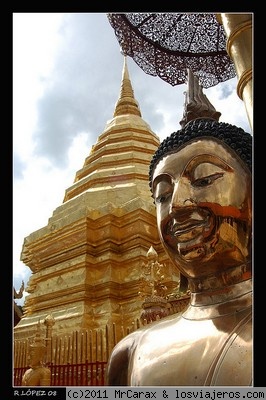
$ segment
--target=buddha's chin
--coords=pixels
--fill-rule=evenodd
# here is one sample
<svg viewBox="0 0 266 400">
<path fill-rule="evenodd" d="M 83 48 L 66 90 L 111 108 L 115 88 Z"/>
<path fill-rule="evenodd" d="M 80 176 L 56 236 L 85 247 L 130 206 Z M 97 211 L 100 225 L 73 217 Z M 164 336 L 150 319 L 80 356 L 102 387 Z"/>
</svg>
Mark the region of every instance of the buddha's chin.
<svg viewBox="0 0 266 400">
<path fill-rule="evenodd" d="M 177 254 L 179 259 L 180 258 L 187 262 L 196 260 L 200 260 L 207 255 L 207 247 L 202 235 L 198 235 L 198 236 L 192 239 L 185 241 L 180 242 L 175 240 L 176 238 L 172 237 L 173 240 L 170 240 L 170 242 L 168 242 L 168 246 L 171 248 L 171 252 Z"/>
<path fill-rule="evenodd" d="M 201 243 L 196 245 L 192 246 L 191 245 L 187 246 L 186 243 L 179 243 L 177 247 L 178 252 L 180 257 L 186 261 L 190 261 L 199 260 L 206 256 L 207 255 L 206 246 Z"/>
</svg>

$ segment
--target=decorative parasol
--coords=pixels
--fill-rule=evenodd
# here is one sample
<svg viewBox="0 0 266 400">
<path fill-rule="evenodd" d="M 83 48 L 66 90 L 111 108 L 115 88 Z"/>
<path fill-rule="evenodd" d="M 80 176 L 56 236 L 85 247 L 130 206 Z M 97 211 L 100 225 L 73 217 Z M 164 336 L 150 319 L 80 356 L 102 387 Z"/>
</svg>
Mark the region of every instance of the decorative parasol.
<svg viewBox="0 0 266 400">
<path fill-rule="evenodd" d="M 187 82 L 187 70 L 190 69 L 197 76 L 202 87 L 207 88 L 237 76 L 234 65 L 226 50 L 226 35 L 223 26 L 217 20 L 215 14 L 207 13 L 124 13 L 108 13 L 107 16 L 110 23 L 113 28 L 124 55 L 132 57 L 139 67 L 146 73 L 153 76 L 157 76 L 173 86 Z"/>
</svg>

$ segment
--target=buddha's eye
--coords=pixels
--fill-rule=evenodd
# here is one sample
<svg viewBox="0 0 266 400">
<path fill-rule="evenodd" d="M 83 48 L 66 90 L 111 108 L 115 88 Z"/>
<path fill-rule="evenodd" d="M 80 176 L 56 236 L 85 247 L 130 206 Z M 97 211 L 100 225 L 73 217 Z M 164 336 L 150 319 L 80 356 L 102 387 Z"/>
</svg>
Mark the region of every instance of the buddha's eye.
<svg viewBox="0 0 266 400">
<path fill-rule="evenodd" d="M 167 177 L 167 178 L 158 182 L 155 186 L 153 191 L 153 195 L 155 203 L 156 204 L 161 204 L 167 201 L 172 194 L 173 192 L 173 183 L 171 182 L 169 177 Z"/>
<path fill-rule="evenodd" d="M 161 204 L 165 202 L 171 195 L 171 193 L 165 193 L 163 194 L 157 195 L 155 198 L 155 203 L 157 204 Z"/>
<path fill-rule="evenodd" d="M 198 187 L 205 187 L 210 185 L 216 180 L 222 177 L 223 177 L 224 173 L 215 173 L 215 174 L 197 179 L 193 181 L 193 186 Z"/>
</svg>

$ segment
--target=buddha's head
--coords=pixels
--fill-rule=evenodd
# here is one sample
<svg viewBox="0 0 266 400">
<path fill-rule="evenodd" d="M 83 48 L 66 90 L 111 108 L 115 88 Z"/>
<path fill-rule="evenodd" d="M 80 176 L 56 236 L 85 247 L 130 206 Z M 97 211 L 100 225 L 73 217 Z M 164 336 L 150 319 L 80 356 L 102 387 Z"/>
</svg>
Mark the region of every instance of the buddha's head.
<svg viewBox="0 0 266 400">
<path fill-rule="evenodd" d="M 151 161 L 149 174 L 150 186 L 156 207 L 158 230 L 161 241 L 167 253 L 180 272 L 182 276 L 192 280 L 213 275 L 220 275 L 224 272 L 244 264 L 251 270 L 252 197 L 252 136 L 241 128 L 226 123 L 222 123 L 208 117 L 189 120 L 179 131 L 173 133 L 160 144 Z"/>
</svg>

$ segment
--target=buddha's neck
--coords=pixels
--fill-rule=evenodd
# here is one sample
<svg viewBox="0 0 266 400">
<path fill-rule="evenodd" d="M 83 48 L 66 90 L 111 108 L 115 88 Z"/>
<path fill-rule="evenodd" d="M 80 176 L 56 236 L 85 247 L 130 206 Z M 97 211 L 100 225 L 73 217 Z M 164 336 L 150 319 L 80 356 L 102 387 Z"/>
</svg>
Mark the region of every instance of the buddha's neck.
<svg viewBox="0 0 266 400">
<path fill-rule="evenodd" d="M 252 291 L 252 284 L 250 266 L 242 265 L 234 268 L 214 276 L 210 276 L 203 279 L 197 279 L 189 280 L 189 285 L 191 292 L 191 296 L 190 305 L 183 315 L 187 318 L 198 319 L 223 315 L 234 312 L 235 309 L 240 310 L 250 307 L 252 303 L 252 299 L 251 295 Z"/>
<path fill-rule="evenodd" d="M 244 281 L 251 278 L 251 268 L 250 264 L 243 264 L 238 266 L 237 266 L 224 271 L 219 272 L 214 275 L 204 276 L 206 277 L 192 278 L 188 278 L 189 286 L 191 293 L 200 293 L 209 292 L 209 293 L 213 291 L 226 289 L 227 287 Z"/>
</svg>

